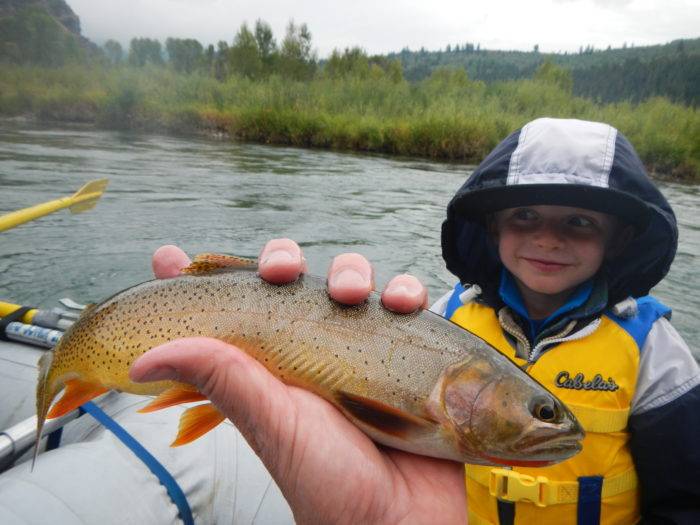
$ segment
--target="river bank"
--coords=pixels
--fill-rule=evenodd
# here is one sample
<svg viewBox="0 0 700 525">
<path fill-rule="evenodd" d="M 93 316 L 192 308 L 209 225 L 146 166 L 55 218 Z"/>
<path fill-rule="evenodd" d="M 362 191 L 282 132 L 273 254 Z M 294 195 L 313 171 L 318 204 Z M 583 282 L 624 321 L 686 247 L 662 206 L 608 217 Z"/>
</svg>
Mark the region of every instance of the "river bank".
<svg viewBox="0 0 700 525">
<path fill-rule="evenodd" d="M 86 123 L 101 128 L 189 134 L 203 134 L 231 140 L 334 150 L 366 152 L 473 163 L 479 162 L 502 138 L 531 119 L 543 116 L 589 119 L 610 122 L 630 139 L 651 173 L 662 178 L 688 182 L 700 182 L 700 114 L 696 109 L 674 104 L 660 97 L 634 105 L 629 103 L 603 104 L 574 96 L 556 84 L 538 80 L 524 80 L 491 84 L 469 80 L 462 71 L 443 71 L 420 83 L 410 83 L 385 77 L 369 78 L 318 79 L 302 82 L 273 77 L 256 81 L 232 76 L 223 82 L 207 76 L 178 74 L 164 67 L 145 68 L 69 66 L 57 69 L 5 66 L 0 81 L 0 115 L 7 117 L 22 115 L 46 122 Z"/>
</svg>

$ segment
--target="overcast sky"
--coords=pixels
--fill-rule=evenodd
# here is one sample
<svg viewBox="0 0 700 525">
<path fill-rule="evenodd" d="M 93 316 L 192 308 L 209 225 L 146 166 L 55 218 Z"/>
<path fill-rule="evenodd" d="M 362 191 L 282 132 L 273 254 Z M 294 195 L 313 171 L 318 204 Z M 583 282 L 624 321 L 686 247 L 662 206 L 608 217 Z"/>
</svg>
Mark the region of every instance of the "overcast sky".
<svg viewBox="0 0 700 525">
<path fill-rule="evenodd" d="M 675 39 L 700 37 L 700 0 L 352 0 L 302 0 L 294 2 L 273 0 L 66 0 L 80 18 L 83 35 L 100 44 L 112 37 L 126 46 L 132 37 L 150 37 L 164 41 L 166 37 L 195 38 L 205 45 L 224 40 L 230 43 L 241 24 L 246 21 L 251 27 L 259 17 L 270 24 L 278 42 L 282 40 L 285 27 L 290 19 L 307 24 L 312 34 L 312 42 L 320 57 L 326 57 L 335 48 L 359 46 L 371 54 L 399 51 L 403 48 L 437 50 L 449 44 L 479 43 L 482 48 L 531 50 L 537 43 L 541 52 L 577 51 L 580 46 L 592 45 L 599 49 L 633 44 L 637 46 L 670 42 Z"/>
</svg>

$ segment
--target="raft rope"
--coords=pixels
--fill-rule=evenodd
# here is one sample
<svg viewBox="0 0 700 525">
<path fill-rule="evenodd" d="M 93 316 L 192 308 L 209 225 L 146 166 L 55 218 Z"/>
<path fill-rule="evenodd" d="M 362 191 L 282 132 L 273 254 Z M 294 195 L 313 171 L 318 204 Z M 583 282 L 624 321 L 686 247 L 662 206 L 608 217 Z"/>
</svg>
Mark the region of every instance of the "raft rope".
<svg viewBox="0 0 700 525">
<path fill-rule="evenodd" d="M 173 503 L 177 506 L 181 520 L 186 525 L 194 525 L 192 512 L 184 493 L 175 479 L 160 462 L 120 425 L 90 400 L 80 408 L 89 414 L 110 431 L 139 458 L 158 479 L 165 488 Z"/>
</svg>

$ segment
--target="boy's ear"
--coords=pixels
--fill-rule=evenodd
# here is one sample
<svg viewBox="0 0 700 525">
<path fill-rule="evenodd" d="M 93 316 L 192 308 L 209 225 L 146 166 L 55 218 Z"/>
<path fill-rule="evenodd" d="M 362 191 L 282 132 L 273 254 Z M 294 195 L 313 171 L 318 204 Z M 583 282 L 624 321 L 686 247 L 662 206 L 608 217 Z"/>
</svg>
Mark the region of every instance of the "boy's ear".
<svg viewBox="0 0 700 525">
<path fill-rule="evenodd" d="M 498 230 L 496 218 L 494 214 L 490 214 L 485 217 L 486 229 L 489 235 L 494 242 L 498 242 Z"/>
<path fill-rule="evenodd" d="M 628 225 L 623 227 L 618 228 L 616 232 L 609 238 L 608 247 L 606 251 L 606 259 L 612 259 L 618 256 L 622 253 L 633 238 L 635 231 L 633 226 Z"/>
</svg>

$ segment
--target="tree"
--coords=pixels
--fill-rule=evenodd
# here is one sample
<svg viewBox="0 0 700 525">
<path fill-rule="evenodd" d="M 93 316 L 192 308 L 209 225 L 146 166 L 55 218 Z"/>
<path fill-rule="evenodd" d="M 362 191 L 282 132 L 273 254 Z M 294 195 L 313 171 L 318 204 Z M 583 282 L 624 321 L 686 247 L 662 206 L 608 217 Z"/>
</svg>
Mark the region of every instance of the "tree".
<svg viewBox="0 0 700 525">
<path fill-rule="evenodd" d="M 229 74 L 229 47 L 226 41 L 219 41 L 217 45 L 217 49 L 214 62 L 214 76 L 219 80 L 224 80 Z"/>
<path fill-rule="evenodd" d="M 107 58 L 112 65 L 118 65 L 123 59 L 123 51 L 122 47 L 120 43 L 111 39 L 106 41 L 103 47 Z"/>
<path fill-rule="evenodd" d="M 365 51 L 358 47 L 346 48 L 342 54 L 337 49 L 332 52 L 331 56 L 326 63 L 323 70 L 325 76 L 336 79 L 346 77 L 351 77 L 365 79 L 369 76 L 370 70 L 370 63 L 367 55 Z"/>
<path fill-rule="evenodd" d="M 203 64 L 203 47 L 196 39 L 182 39 L 168 38 L 166 41 L 166 48 L 170 62 L 173 67 L 177 72 L 186 73 L 192 73 Z"/>
<path fill-rule="evenodd" d="M 262 61 L 260 55 L 260 51 L 254 34 L 251 32 L 246 23 L 243 23 L 235 37 L 233 44 L 229 51 L 229 62 L 231 71 L 246 77 L 253 79 L 259 78 L 262 71 Z"/>
<path fill-rule="evenodd" d="M 280 65 L 279 70 L 283 76 L 299 80 L 307 80 L 314 76 L 316 68 L 316 54 L 312 51 L 311 42 L 311 34 L 305 22 L 298 27 L 292 20 L 288 23 L 286 34 L 281 46 L 280 55 Z"/>
<path fill-rule="evenodd" d="M 534 75 L 534 79 L 540 81 L 551 84 L 556 85 L 566 92 L 571 94 L 573 89 L 573 78 L 570 70 L 556 65 L 551 60 L 547 59 L 539 66 Z"/>
<path fill-rule="evenodd" d="M 128 60 L 131 65 L 139 67 L 143 67 L 147 64 L 162 65 L 163 63 L 162 49 L 159 41 L 147 38 L 133 38 L 130 43 L 130 48 Z"/>
<path fill-rule="evenodd" d="M 215 75 L 215 68 L 216 52 L 214 44 L 208 45 L 204 54 L 204 59 L 206 70 L 210 75 Z"/>
<path fill-rule="evenodd" d="M 259 55 L 265 69 L 269 72 L 274 67 L 274 63 L 278 53 L 276 41 L 273 36 L 272 30 L 269 24 L 259 19 L 255 23 L 255 39 L 257 44 Z"/>
</svg>

